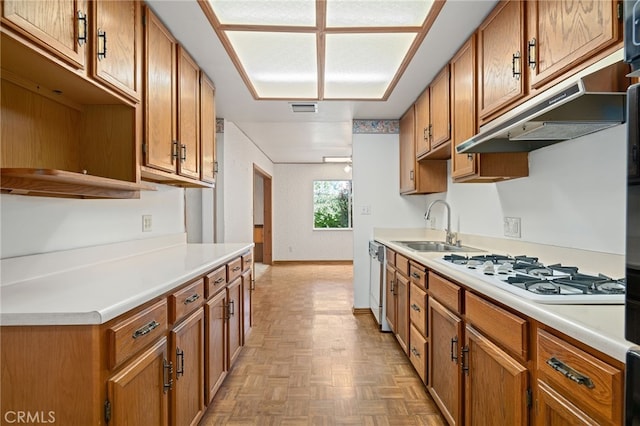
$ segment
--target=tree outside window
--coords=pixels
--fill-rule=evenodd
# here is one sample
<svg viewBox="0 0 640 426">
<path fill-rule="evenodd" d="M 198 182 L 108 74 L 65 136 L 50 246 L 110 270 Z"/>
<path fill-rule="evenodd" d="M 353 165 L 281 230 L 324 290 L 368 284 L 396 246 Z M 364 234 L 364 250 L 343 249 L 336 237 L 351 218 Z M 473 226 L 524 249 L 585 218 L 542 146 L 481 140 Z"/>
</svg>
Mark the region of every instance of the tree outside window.
<svg viewBox="0 0 640 426">
<path fill-rule="evenodd" d="M 352 228 L 352 180 L 319 180 L 314 182 L 314 229 L 348 229 Z"/>
</svg>

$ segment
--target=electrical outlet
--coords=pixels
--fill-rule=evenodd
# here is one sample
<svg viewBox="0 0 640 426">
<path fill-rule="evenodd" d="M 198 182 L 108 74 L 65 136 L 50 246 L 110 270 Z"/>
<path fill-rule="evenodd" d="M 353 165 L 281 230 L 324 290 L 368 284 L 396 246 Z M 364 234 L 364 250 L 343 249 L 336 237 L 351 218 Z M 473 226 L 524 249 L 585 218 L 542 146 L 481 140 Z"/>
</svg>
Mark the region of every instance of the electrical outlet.
<svg viewBox="0 0 640 426">
<path fill-rule="evenodd" d="M 152 230 L 152 215 L 143 215 L 142 218 L 142 231 L 145 232 L 151 232 Z"/>
<path fill-rule="evenodd" d="M 508 237 L 517 238 L 521 238 L 521 218 L 517 217 L 504 217 L 504 236 Z"/>
<path fill-rule="evenodd" d="M 360 214 L 363 215 L 371 215 L 371 206 L 369 205 L 364 205 L 360 207 L 362 208 L 361 209 Z"/>
</svg>

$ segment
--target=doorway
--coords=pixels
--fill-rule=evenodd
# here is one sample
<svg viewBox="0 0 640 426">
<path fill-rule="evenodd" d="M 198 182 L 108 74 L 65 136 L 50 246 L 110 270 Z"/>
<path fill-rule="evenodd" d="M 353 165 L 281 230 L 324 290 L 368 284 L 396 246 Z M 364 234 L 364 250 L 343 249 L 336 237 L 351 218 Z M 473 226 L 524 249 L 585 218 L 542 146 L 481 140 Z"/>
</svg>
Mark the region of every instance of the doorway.
<svg viewBox="0 0 640 426">
<path fill-rule="evenodd" d="M 272 177 L 254 163 L 253 168 L 254 172 L 253 199 L 253 224 L 254 256 L 255 262 L 267 265 L 273 265 L 272 244 Z"/>
</svg>

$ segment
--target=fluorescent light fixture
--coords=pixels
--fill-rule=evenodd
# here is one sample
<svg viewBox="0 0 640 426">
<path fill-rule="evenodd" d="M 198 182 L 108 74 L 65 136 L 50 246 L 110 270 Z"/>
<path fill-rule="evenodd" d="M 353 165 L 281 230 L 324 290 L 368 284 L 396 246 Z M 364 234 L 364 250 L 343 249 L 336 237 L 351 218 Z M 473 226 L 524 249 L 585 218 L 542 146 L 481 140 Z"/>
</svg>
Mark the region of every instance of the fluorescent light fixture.
<svg viewBox="0 0 640 426">
<path fill-rule="evenodd" d="M 353 159 L 349 156 L 324 156 L 323 158 L 323 162 L 328 163 L 351 163 Z"/>
<path fill-rule="evenodd" d="M 290 105 L 292 112 L 297 113 L 316 113 L 318 109 L 318 105 L 314 102 L 315 103 L 290 103 Z"/>
<path fill-rule="evenodd" d="M 246 84 L 255 99 L 323 100 L 332 99 L 386 100 L 403 73 L 443 6 L 444 1 L 426 0 L 206 0 L 199 3 Z"/>
</svg>

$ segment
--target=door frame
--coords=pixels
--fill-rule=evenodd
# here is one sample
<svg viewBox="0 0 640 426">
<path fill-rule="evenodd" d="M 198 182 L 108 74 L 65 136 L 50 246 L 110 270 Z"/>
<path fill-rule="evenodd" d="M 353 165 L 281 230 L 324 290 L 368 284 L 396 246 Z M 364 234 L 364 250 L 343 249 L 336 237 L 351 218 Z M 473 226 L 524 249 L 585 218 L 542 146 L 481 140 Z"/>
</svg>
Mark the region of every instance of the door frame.
<svg viewBox="0 0 640 426">
<path fill-rule="evenodd" d="M 263 235 L 263 264 L 273 265 L 273 258 L 272 207 L 272 176 L 267 173 L 254 163 L 253 166 L 254 176 L 258 174 L 263 180 Z M 255 193 L 256 189 L 254 185 L 253 192 L 253 199 L 255 199 Z"/>
</svg>

